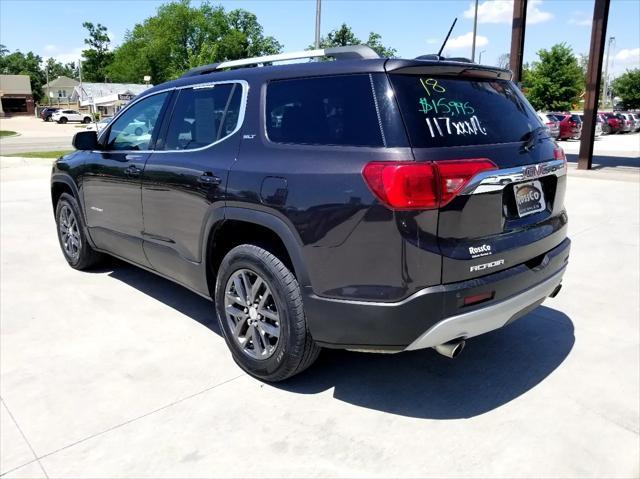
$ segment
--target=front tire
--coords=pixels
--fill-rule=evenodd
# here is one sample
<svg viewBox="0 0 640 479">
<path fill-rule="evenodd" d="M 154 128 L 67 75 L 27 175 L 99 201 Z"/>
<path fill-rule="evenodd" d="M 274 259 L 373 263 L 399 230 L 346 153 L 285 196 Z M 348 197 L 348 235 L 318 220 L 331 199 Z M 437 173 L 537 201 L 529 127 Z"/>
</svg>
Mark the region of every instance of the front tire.
<svg viewBox="0 0 640 479">
<path fill-rule="evenodd" d="M 276 256 L 257 246 L 245 244 L 234 248 L 223 259 L 218 272 L 215 291 L 215 305 L 221 331 L 236 363 L 249 374 L 265 381 L 281 381 L 301 372 L 312 364 L 319 355 L 320 349 L 314 342 L 308 330 L 304 312 L 300 287 L 294 275 Z"/>
<path fill-rule="evenodd" d="M 101 255 L 93 249 L 87 241 L 85 234 L 84 223 L 77 203 L 74 197 L 64 192 L 60 197 L 56 206 L 56 211 L 55 216 L 57 227 L 57 232 L 59 241 L 64 257 L 72 268 L 80 270 L 87 269 L 96 264 L 101 259 Z"/>
<path fill-rule="evenodd" d="M 89 124 L 91 122 L 91 118 L 89 117 L 85 117 L 82 122 L 82 123 L 87 124 Z"/>
<path fill-rule="evenodd" d="M 68 120 L 66 117 L 62 117 L 61 119 L 60 117 L 59 123 L 66 124 Z"/>
</svg>

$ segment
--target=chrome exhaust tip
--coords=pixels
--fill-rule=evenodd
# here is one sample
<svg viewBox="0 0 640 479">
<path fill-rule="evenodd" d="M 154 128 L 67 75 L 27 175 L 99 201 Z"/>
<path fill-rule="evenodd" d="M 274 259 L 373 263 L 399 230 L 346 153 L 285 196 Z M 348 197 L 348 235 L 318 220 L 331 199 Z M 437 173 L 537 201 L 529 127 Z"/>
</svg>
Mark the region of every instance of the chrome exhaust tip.
<svg viewBox="0 0 640 479">
<path fill-rule="evenodd" d="M 465 340 L 455 340 L 435 346 L 434 349 L 440 354 L 449 358 L 453 359 L 457 357 L 461 353 L 465 346 Z"/>
</svg>

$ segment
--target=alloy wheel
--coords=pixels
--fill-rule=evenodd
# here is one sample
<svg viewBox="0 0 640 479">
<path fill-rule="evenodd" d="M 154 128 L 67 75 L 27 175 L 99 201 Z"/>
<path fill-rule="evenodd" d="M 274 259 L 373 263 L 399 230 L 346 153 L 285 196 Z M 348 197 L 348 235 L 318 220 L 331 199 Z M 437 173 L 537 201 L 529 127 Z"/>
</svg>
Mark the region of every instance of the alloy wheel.
<svg viewBox="0 0 640 479">
<path fill-rule="evenodd" d="M 226 320 L 233 337 L 244 353 L 254 359 L 265 360 L 274 354 L 280 335 L 280 318 L 274 297 L 266 281 L 257 273 L 248 269 L 241 269 L 234 272 L 227 282 L 225 290 L 225 310 Z"/>
<path fill-rule="evenodd" d="M 79 256 L 81 247 L 81 240 L 78 222 L 74 213 L 70 206 L 64 205 L 60 211 L 59 226 L 60 235 L 66 254 L 73 260 L 77 260 Z"/>
</svg>

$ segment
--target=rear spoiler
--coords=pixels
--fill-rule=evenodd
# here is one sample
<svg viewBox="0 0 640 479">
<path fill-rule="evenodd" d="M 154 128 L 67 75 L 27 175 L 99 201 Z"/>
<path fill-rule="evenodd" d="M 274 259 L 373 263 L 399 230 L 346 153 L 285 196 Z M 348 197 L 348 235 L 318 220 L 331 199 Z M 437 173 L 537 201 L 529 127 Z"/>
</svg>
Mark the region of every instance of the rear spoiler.
<svg viewBox="0 0 640 479">
<path fill-rule="evenodd" d="M 385 69 L 388 73 L 411 74 L 426 74 L 444 76 L 466 76 L 478 78 L 484 78 L 506 80 L 512 80 L 512 71 L 494 67 L 496 68 L 466 62 L 450 60 L 426 60 L 428 59 L 405 60 L 389 59 L 385 64 Z"/>
</svg>

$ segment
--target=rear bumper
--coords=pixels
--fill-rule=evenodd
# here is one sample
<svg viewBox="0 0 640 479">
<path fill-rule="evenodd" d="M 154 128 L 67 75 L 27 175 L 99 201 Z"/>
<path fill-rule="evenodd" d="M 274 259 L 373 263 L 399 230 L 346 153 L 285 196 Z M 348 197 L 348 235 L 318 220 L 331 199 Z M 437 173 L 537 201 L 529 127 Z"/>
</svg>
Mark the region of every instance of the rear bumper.
<svg viewBox="0 0 640 479">
<path fill-rule="evenodd" d="M 405 350 L 413 350 L 433 347 L 457 339 L 465 339 L 498 329 L 520 317 L 539 305 L 559 287 L 566 267 L 541 283 L 508 299 L 477 310 L 444 319 L 430 328 L 408 346 Z"/>
<path fill-rule="evenodd" d="M 465 281 L 426 288 L 399 302 L 381 302 L 357 301 L 323 298 L 310 294 L 304 300 L 306 314 L 312 336 L 321 346 L 337 348 L 398 351 L 431 347 L 454 339 L 472 337 L 501 327 L 522 316 L 542 303 L 561 282 L 568 260 L 570 249 L 570 239 L 565 239 L 562 243 L 543 255 L 535 265 L 523 264 L 489 275 Z M 493 291 L 493 300 L 471 306 L 464 306 L 463 301 L 466 296 L 480 294 Z"/>
</svg>

